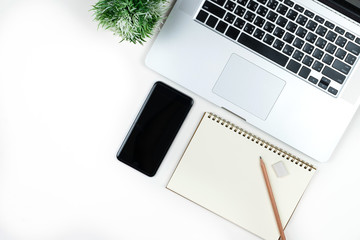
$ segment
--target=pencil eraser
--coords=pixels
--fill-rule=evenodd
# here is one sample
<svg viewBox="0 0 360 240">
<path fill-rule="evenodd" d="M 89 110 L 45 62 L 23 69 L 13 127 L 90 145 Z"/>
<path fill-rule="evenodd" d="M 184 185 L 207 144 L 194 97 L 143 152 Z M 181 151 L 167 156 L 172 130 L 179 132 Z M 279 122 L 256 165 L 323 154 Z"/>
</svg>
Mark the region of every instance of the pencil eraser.
<svg viewBox="0 0 360 240">
<path fill-rule="evenodd" d="M 286 168 L 285 164 L 281 161 L 278 162 L 272 165 L 272 167 L 275 172 L 278 178 L 279 177 L 283 177 L 288 175 L 289 173 L 287 169 Z"/>
</svg>

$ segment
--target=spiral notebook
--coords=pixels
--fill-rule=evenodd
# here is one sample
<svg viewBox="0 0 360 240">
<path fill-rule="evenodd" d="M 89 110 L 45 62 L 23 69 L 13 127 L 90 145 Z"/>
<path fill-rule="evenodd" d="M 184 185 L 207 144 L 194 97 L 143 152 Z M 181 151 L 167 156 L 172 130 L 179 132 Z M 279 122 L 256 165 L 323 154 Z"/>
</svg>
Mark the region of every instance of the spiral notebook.
<svg viewBox="0 0 360 240">
<path fill-rule="evenodd" d="M 236 126 L 211 113 L 205 113 L 185 151 L 168 184 L 167 188 L 258 236 L 264 239 L 277 240 L 280 236 L 260 165 L 259 159 L 260 155 L 265 162 L 283 227 L 285 227 L 293 213 L 312 177 L 316 170 L 314 166 Z"/>
</svg>

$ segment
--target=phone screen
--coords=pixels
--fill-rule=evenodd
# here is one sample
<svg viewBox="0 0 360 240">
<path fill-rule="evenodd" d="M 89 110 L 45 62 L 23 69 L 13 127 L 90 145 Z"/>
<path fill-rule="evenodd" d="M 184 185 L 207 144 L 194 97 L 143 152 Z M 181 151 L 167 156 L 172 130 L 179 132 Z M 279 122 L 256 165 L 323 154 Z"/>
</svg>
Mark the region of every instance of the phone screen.
<svg viewBox="0 0 360 240">
<path fill-rule="evenodd" d="M 182 93 L 161 82 L 156 82 L 152 88 L 146 100 L 117 154 L 117 158 L 121 161 L 143 173 L 149 176 L 154 176 L 175 137 L 193 104 L 193 100 L 189 97 Z"/>
</svg>

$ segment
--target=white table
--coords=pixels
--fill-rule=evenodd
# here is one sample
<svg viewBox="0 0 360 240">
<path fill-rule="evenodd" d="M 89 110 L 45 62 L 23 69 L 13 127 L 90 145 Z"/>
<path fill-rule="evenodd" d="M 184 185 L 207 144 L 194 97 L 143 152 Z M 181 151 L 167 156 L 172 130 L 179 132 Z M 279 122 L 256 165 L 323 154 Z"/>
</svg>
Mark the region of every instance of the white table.
<svg viewBox="0 0 360 240">
<path fill-rule="evenodd" d="M 237 118 L 146 68 L 143 62 L 153 40 L 141 46 L 122 42 L 110 32 L 98 29 L 89 10 L 96 1 L 75 0 L 0 0 L 0 240 L 13 240 L 83 239 L 90 240 L 119 239 L 129 240 L 194 239 L 220 240 L 257 239 L 259 238 L 169 191 L 165 187 L 204 110 L 214 112 L 236 123 L 244 125 L 251 131 L 271 141 L 275 140 Z M 288 239 L 360 239 L 360 161 L 358 156 L 360 139 L 360 112 L 358 111 L 340 143 L 329 161 L 324 164 L 315 163 L 319 170 L 313 179 L 285 231 Z M 193 97 L 195 103 L 155 177 L 151 178 L 139 173 L 118 161 L 115 157 L 117 151 L 152 85 L 156 80 L 161 80 Z"/>
</svg>

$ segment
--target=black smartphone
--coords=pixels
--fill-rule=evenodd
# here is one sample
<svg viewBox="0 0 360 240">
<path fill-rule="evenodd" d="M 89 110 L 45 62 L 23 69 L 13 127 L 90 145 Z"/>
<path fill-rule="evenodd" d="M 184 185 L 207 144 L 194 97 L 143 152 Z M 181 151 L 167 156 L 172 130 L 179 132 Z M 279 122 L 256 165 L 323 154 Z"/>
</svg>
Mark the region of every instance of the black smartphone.
<svg viewBox="0 0 360 240">
<path fill-rule="evenodd" d="M 151 177 L 154 176 L 173 141 L 188 113 L 193 104 L 192 98 L 161 82 L 156 82 L 152 88 L 123 143 L 120 148 L 117 154 L 117 159 L 143 173 Z"/>
</svg>

